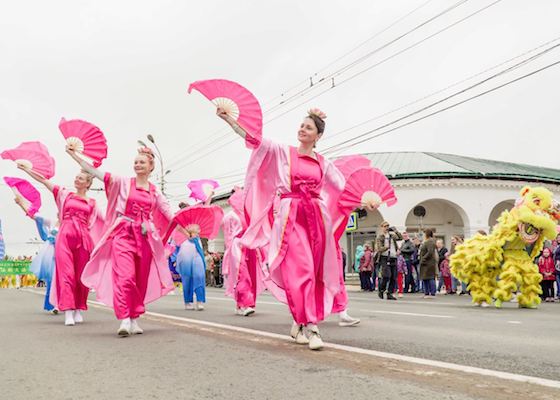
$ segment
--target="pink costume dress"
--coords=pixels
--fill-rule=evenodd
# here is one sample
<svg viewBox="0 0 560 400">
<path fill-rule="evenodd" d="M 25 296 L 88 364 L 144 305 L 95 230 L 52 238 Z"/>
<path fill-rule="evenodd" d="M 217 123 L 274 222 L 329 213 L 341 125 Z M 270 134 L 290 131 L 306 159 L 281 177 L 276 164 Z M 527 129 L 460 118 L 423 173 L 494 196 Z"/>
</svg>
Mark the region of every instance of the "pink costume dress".
<svg viewBox="0 0 560 400">
<path fill-rule="evenodd" d="M 224 234 L 224 240 L 226 247 L 222 263 L 222 272 L 226 279 L 226 295 L 233 297 L 236 302 L 237 308 L 255 307 L 257 297 L 264 289 L 262 282 L 263 278 L 261 268 L 263 258 L 262 252 L 251 249 L 243 248 L 240 244 L 240 239 L 245 231 L 246 227 L 238 213 L 238 210 L 234 209 L 225 215 L 222 221 L 222 227 Z"/>
<path fill-rule="evenodd" d="M 75 310 L 87 310 L 87 301 L 89 289 L 83 285 L 80 279 L 85 266 L 89 260 L 93 248 L 94 238 L 98 238 L 102 225 L 101 212 L 97 209 L 95 199 L 86 200 L 63 188 L 55 186 L 53 192 L 58 209 L 59 217 L 61 222 L 55 245 L 55 269 L 49 302 L 60 311 Z"/>
<path fill-rule="evenodd" d="M 135 178 L 122 178 L 106 173 L 104 179 L 108 199 L 106 232 L 95 248 L 90 261 L 87 265 L 82 276 L 82 281 L 89 287 L 96 289 L 98 301 L 113 306 L 117 319 L 137 318 L 145 312 L 145 304 L 154 301 L 173 290 L 174 286 L 167 262 L 164 245 L 161 240 L 161 235 L 167 227 L 172 216 L 167 201 L 154 185 L 150 184 L 149 192 L 137 187 Z"/>
<path fill-rule="evenodd" d="M 340 292 L 340 267 L 337 247 L 327 203 L 329 196 L 340 193 L 344 186 L 344 178 L 331 162 L 317 154 L 317 159 L 299 154 L 296 148 L 279 145 L 263 138 L 261 145 L 253 151 L 246 178 L 244 204 L 250 223 L 241 240 L 242 246 L 255 249 L 264 249 L 268 257 L 268 274 L 265 279 L 266 286 L 280 301 L 287 302 L 295 322 L 299 324 L 318 323 L 331 313 L 335 296 Z M 281 196 L 276 214 L 271 218 L 276 196 Z"/>
</svg>

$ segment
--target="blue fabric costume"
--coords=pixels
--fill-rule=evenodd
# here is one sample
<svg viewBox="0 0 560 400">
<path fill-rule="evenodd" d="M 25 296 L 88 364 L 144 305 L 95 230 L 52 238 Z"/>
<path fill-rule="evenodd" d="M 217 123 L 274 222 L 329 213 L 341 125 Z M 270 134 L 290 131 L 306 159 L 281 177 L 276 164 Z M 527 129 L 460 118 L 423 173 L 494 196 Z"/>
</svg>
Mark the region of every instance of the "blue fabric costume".
<svg viewBox="0 0 560 400">
<path fill-rule="evenodd" d="M 181 276 L 183 287 L 184 303 L 192 303 L 194 299 L 192 294 L 196 294 L 197 302 L 205 302 L 205 287 L 206 283 L 205 278 L 206 263 L 200 239 L 198 237 L 186 239 L 181 245 L 177 257 L 176 270 Z"/>
<path fill-rule="evenodd" d="M 54 306 L 50 304 L 49 299 L 50 292 L 54 268 L 55 268 L 55 240 L 58 230 L 55 228 L 51 228 L 47 220 L 37 215 L 34 217 L 39 235 L 45 243 L 36 256 L 34 257 L 30 266 L 30 270 L 39 280 L 43 280 L 46 284 L 47 289 L 46 291 L 44 303 L 44 309 L 51 312 L 54 308 Z"/>
</svg>

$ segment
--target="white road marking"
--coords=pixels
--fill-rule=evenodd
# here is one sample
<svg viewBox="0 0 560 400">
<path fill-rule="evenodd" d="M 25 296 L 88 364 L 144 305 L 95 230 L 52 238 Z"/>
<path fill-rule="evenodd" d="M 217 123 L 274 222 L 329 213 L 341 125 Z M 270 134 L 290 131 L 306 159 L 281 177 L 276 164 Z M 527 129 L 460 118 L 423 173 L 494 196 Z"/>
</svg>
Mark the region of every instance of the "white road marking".
<svg viewBox="0 0 560 400">
<path fill-rule="evenodd" d="M 472 374 L 531 384 L 560 389 L 560 381 L 493 370 L 451 363 L 396 354 L 325 342 L 324 347 L 347 352 L 400 361 L 421 365 Z M 230 325 L 200 320 L 192 319 L 154 312 L 145 312 L 146 315 L 178 322 L 210 327 L 280 340 L 285 341 L 293 341 L 291 337 L 284 335 Z M 110 310 L 111 308 L 96 301 L 88 300 L 88 303 L 97 308 Z M 38 291 L 31 289 L 23 289 L 34 294 L 44 295 L 44 292 Z"/>
<path fill-rule="evenodd" d="M 508 323 L 513 324 L 522 324 L 522 322 L 520 321 L 507 321 Z"/>
<path fill-rule="evenodd" d="M 455 316 L 443 315 L 426 314 L 418 313 L 402 312 L 392 311 L 370 310 L 365 310 L 361 309 L 358 311 L 363 312 L 369 313 L 388 314 L 397 315 L 408 316 L 421 317 L 438 318 L 451 319 L 456 318 Z"/>
<path fill-rule="evenodd" d="M 206 296 L 206 299 L 221 301 L 226 301 L 231 303 L 235 308 L 235 301 L 231 298 L 227 297 L 227 298 L 216 297 Z M 262 304 L 271 305 L 282 306 L 286 306 L 285 304 L 278 302 L 273 302 L 257 300 L 256 305 Z"/>
</svg>

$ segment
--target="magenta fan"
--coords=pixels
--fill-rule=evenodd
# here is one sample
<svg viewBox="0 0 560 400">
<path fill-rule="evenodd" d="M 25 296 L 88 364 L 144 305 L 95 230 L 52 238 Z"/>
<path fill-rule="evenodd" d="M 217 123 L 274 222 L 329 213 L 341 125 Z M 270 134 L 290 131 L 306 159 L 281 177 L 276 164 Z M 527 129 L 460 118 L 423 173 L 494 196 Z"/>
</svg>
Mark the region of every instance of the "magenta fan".
<svg viewBox="0 0 560 400">
<path fill-rule="evenodd" d="M 190 197 L 196 200 L 205 201 L 211 196 L 214 190 L 220 186 L 217 181 L 209 179 L 201 179 L 199 180 L 193 180 L 188 183 L 187 186 L 190 189 L 191 193 Z"/>
<path fill-rule="evenodd" d="M 386 176 L 379 169 L 368 167 L 355 170 L 347 179 L 344 190 L 340 196 L 338 203 L 341 208 L 354 208 L 360 205 L 365 205 L 368 201 L 373 201 L 378 204 L 386 203 L 389 206 L 394 205 L 397 200 L 394 189 Z"/>
<path fill-rule="evenodd" d="M 50 155 L 46 146 L 37 141 L 32 141 L 22 143 L 14 149 L 3 151 L 0 155 L 3 159 L 8 159 L 25 166 L 30 169 L 48 179 L 52 178 L 55 173 L 55 160 Z"/>
<path fill-rule="evenodd" d="M 353 172 L 354 172 L 358 169 L 371 166 L 371 160 L 366 157 L 362 155 L 351 155 L 338 158 L 333 162 L 335 166 L 343 175 L 346 180 Z"/>
<path fill-rule="evenodd" d="M 12 190 L 16 196 L 20 196 L 25 202 L 25 207 L 29 216 L 32 217 L 38 212 L 41 206 L 41 196 L 38 190 L 30 183 L 24 179 L 13 177 L 5 177 L 3 178 L 6 183 Z"/>
<path fill-rule="evenodd" d="M 223 108 L 248 134 L 246 138 L 246 145 L 251 148 L 259 147 L 262 136 L 262 111 L 259 103 L 255 96 L 245 88 L 237 83 L 232 81 L 220 79 L 197 81 L 189 85 L 188 92 L 191 93 L 192 89 L 196 89 L 214 104 L 218 107 Z"/>
<path fill-rule="evenodd" d="M 218 235 L 222 219 L 223 219 L 223 211 L 220 206 L 213 205 L 209 206 L 203 205 L 196 205 L 180 210 L 173 218 L 163 242 L 166 243 L 177 225 L 178 225 L 186 229 L 194 225 L 199 227 L 200 231 L 199 235 L 204 238 L 213 239 Z"/>
<path fill-rule="evenodd" d="M 59 124 L 59 128 L 65 139 L 68 145 L 72 146 L 76 152 L 80 153 L 92 160 L 94 166 L 98 167 L 102 164 L 102 160 L 107 157 L 107 144 L 106 139 L 102 131 L 96 126 L 88 122 L 79 119 L 69 120 L 62 118 Z"/>
</svg>

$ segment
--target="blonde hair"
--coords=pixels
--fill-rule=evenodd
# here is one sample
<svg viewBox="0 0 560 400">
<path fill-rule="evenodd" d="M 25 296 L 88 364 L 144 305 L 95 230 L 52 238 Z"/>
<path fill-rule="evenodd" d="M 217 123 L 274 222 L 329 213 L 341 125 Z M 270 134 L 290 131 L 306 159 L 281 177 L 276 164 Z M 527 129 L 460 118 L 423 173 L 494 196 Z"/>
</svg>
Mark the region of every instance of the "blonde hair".
<svg viewBox="0 0 560 400">
<path fill-rule="evenodd" d="M 81 169 L 80 172 L 82 174 L 85 176 L 88 183 L 87 189 L 91 189 L 90 188 L 92 185 L 94 176 L 90 173 L 87 171 L 83 169 Z"/>
</svg>

